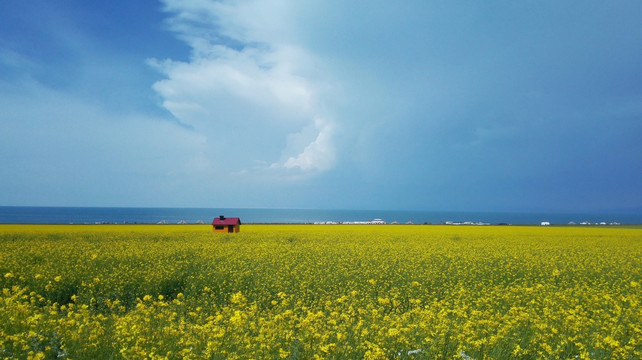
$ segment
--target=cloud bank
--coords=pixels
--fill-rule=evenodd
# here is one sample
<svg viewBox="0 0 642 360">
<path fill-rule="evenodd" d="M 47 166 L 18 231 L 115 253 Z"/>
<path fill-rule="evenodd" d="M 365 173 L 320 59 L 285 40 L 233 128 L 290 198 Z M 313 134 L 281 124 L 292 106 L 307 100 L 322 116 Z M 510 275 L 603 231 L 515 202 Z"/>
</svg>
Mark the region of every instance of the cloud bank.
<svg viewBox="0 0 642 360">
<path fill-rule="evenodd" d="M 8 0 L 0 2 L 0 189 L 0 205 L 72 205 L 417 209 L 503 211 L 639 209 L 642 199 L 642 141 L 642 47 L 639 0 L 587 6 L 580 2 L 385 2 L 324 0 L 206 1 L 31 2 Z"/>
<path fill-rule="evenodd" d="M 315 62 L 305 50 L 288 41 L 283 35 L 291 29 L 284 28 L 289 23 L 286 3 L 277 1 L 225 2 L 193 1 L 165 1 L 165 11 L 171 15 L 168 22 L 172 31 L 192 48 L 189 61 L 151 60 L 151 64 L 168 78 L 155 83 L 153 88 L 162 97 L 162 105 L 182 123 L 189 125 L 209 139 L 212 151 L 210 155 L 213 161 L 224 158 L 219 164 L 222 170 L 236 173 L 265 172 L 275 176 L 289 177 L 294 170 L 300 175 L 322 172 L 332 168 L 337 157 L 333 138 L 336 125 L 321 109 L 324 85 L 315 71 Z"/>
</svg>

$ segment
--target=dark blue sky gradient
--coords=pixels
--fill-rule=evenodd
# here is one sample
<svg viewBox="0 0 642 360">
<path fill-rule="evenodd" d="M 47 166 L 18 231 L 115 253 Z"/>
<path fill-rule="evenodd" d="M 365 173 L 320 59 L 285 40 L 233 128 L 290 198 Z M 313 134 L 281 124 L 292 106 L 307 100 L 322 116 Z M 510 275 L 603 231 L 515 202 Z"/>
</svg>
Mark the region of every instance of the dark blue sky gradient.
<svg viewBox="0 0 642 360">
<path fill-rule="evenodd" d="M 0 3 L 0 197 L 0 205 L 315 208 L 479 211 L 642 212 L 642 6 L 637 0 L 612 3 L 495 1 L 478 3 L 329 1 L 184 2 L 172 0 L 154 1 L 43 2 L 8 0 Z"/>
</svg>

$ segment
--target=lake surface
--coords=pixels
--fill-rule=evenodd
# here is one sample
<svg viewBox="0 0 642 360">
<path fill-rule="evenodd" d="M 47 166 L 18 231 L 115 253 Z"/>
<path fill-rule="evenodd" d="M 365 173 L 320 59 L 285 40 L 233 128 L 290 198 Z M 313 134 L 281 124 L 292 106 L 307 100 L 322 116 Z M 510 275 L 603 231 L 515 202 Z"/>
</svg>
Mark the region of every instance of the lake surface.
<svg viewBox="0 0 642 360">
<path fill-rule="evenodd" d="M 325 210 L 303 209 L 260 209 L 238 208 L 155 208 L 81 207 L 0 207 L 0 223 L 30 224 L 55 224 L 138 223 L 152 224 L 161 223 L 175 224 L 180 222 L 191 223 L 211 223 L 212 219 L 221 215 L 229 217 L 240 217 L 243 223 L 293 223 L 338 222 L 360 222 L 381 219 L 388 223 L 396 222 L 422 224 L 426 223 L 437 224 L 449 222 L 461 223 L 466 222 L 495 224 L 499 223 L 516 224 L 539 224 L 545 220 L 553 225 L 574 222 L 578 224 L 582 222 L 601 223 L 642 224 L 642 214 L 581 214 L 559 213 L 518 213 L 470 212 L 407 211 L 373 210 Z"/>
</svg>

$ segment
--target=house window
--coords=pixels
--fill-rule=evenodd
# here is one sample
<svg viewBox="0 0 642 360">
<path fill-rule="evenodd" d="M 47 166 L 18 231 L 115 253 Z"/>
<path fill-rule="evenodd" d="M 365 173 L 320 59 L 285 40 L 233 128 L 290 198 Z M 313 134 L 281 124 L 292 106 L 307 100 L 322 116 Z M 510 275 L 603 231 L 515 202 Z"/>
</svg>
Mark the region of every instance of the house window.
<svg viewBox="0 0 642 360">
<path fill-rule="evenodd" d="M 224 228 L 224 226 L 222 225 L 215 225 L 214 229 L 215 228 L 217 230 L 223 230 Z"/>
</svg>

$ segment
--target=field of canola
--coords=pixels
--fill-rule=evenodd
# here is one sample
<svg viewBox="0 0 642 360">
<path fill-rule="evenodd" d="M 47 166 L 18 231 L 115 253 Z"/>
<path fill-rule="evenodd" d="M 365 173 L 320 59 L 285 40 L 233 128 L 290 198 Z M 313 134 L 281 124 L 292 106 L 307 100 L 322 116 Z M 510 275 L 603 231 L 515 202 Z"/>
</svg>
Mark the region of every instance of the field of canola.
<svg viewBox="0 0 642 360">
<path fill-rule="evenodd" d="M 642 229 L 557 227 L 465 227 L 396 225 L 244 225 L 240 234 L 212 235 L 210 226 L 184 225 L 128 225 L 68 226 L 0 225 L 0 354 L 5 359 L 507 359 L 642 359 Z"/>
</svg>

